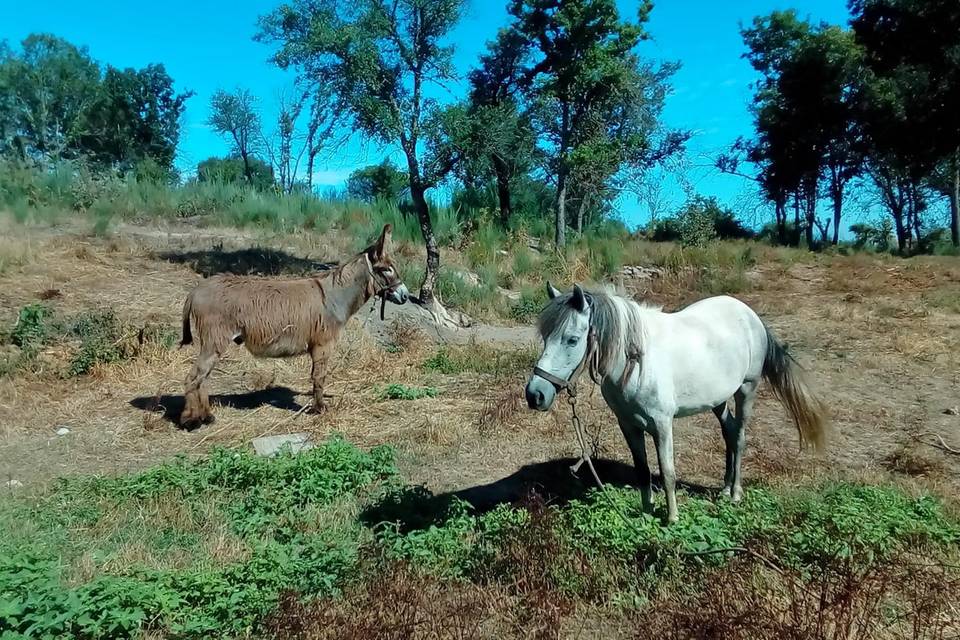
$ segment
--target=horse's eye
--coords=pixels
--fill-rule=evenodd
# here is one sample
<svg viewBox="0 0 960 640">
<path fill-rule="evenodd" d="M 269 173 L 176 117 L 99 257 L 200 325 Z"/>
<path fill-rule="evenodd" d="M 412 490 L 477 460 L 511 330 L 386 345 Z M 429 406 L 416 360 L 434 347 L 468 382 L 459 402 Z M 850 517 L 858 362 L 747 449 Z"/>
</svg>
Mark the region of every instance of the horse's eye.
<svg viewBox="0 0 960 640">
<path fill-rule="evenodd" d="M 575 336 L 568 338 L 566 342 L 568 346 L 576 346 L 579 341 L 579 338 Z"/>
</svg>

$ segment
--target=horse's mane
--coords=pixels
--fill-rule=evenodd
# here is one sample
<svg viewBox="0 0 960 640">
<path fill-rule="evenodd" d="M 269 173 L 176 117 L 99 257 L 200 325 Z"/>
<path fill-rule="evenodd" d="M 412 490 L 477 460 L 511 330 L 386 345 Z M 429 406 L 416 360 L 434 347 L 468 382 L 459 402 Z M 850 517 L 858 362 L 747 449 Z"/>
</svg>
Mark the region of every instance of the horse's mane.
<svg viewBox="0 0 960 640">
<path fill-rule="evenodd" d="M 617 357 L 624 356 L 640 361 L 643 353 L 648 334 L 643 318 L 644 312 L 659 311 L 658 307 L 640 304 L 627 298 L 615 294 L 611 291 L 584 290 L 590 296 L 591 314 L 591 328 L 595 331 L 598 352 L 597 373 L 601 376 L 607 375 L 610 367 Z M 538 320 L 538 329 L 544 338 L 552 334 L 558 327 L 562 326 L 575 310 L 569 303 L 573 293 L 569 292 L 560 295 L 550 301 L 541 313 Z"/>
</svg>

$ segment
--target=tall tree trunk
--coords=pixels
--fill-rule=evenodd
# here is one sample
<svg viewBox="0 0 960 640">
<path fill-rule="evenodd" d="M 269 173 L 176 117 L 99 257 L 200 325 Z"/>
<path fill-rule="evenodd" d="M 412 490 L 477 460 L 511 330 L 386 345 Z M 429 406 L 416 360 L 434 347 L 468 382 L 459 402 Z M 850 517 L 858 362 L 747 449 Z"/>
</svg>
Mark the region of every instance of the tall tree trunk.
<svg viewBox="0 0 960 640">
<path fill-rule="evenodd" d="M 801 233 L 803 228 L 801 213 L 801 197 L 798 189 L 794 196 L 794 229 L 792 242 L 793 246 L 799 246 Z"/>
<path fill-rule="evenodd" d="M 811 250 L 814 248 L 814 228 L 816 225 L 816 182 L 811 185 L 807 185 L 804 196 L 805 202 L 805 235 L 807 243 L 807 248 Z"/>
<path fill-rule="evenodd" d="M 557 185 L 557 192 L 555 206 L 555 245 L 558 250 L 562 250 L 565 245 L 566 211 L 566 192 L 567 188 L 566 181 L 566 168 L 561 166 L 558 176 Z"/>
<path fill-rule="evenodd" d="M 241 157 L 243 162 L 244 168 L 244 175 L 248 185 L 252 186 L 253 183 L 251 166 L 250 165 L 249 154 L 245 151 L 241 149 Z"/>
<path fill-rule="evenodd" d="M 833 200 L 833 227 L 832 244 L 837 246 L 839 239 L 840 220 L 842 215 L 843 195 L 844 188 L 841 182 L 831 189 Z"/>
<path fill-rule="evenodd" d="M 950 209 L 951 215 L 951 239 L 954 247 L 960 247 L 960 150 L 954 153 L 951 169 Z"/>
<path fill-rule="evenodd" d="M 492 159 L 493 167 L 496 174 L 500 221 L 502 227 L 506 228 L 512 215 L 512 209 L 509 174 L 509 169 L 505 161 L 498 154 L 493 154 Z"/>
<path fill-rule="evenodd" d="M 778 197 L 774 202 L 775 206 L 775 212 L 777 236 L 778 245 L 786 245 L 786 201 L 782 198 Z"/>
<path fill-rule="evenodd" d="M 590 200 L 589 195 L 585 194 L 581 199 L 578 207 L 575 226 L 578 235 L 582 235 L 584 227 L 585 215 Z"/>
<path fill-rule="evenodd" d="M 426 249 L 426 267 L 424 279 L 422 283 L 419 297 L 422 303 L 428 304 L 433 302 L 435 289 L 439 270 L 440 256 L 429 213 L 429 208 L 425 196 L 425 190 L 418 179 L 411 179 L 411 198 L 418 218 Z"/>
</svg>

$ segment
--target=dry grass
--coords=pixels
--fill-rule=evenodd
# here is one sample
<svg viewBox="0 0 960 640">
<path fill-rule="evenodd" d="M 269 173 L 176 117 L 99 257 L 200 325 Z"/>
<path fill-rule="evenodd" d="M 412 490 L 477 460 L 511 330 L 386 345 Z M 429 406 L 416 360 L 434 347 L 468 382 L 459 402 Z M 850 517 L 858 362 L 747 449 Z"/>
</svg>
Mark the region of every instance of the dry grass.
<svg viewBox="0 0 960 640">
<path fill-rule="evenodd" d="M 404 472 L 438 490 L 495 482 L 525 465 L 576 454 L 566 402 L 545 415 L 527 412 L 522 397 L 527 348 L 473 344 L 446 347 L 460 362 L 449 371 L 427 370 L 423 363 L 436 355 L 435 336 L 413 323 L 396 320 L 383 327 L 380 342 L 368 330 L 380 323 L 364 308 L 348 326 L 329 377 L 330 411 L 318 417 L 299 411 L 309 403 L 309 359 L 257 360 L 238 347 L 228 353 L 211 378 L 218 422 L 195 432 L 182 432 L 169 420 L 181 401 L 182 381 L 194 357 L 193 349 L 147 350 L 134 359 L 95 368 L 91 375 L 65 381 L 50 375 L 59 354 L 46 354 L 48 368 L 0 380 L 0 466 L 24 483 L 80 471 L 108 472 L 141 467 L 175 453 L 201 454 L 216 446 L 243 446 L 259 435 L 306 431 L 319 440 L 336 431 L 365 446 L 390 442 L 405 451 Z M 759 311 L 809 370 L 816 387 L 833 410 L 839 437 L 824 460 L 796 456 L 796 435 L 780 406 L 764 393 L 750 429 L 745 481 L 799 482 L 830 469 L 853 473 L 876 468 L 898 476 L 915 464 L 896 460 L 906 426 L 914 421 L 949 437 L 952 417 L 942 414 L 949 398 L 960 397 L 960 320 L 949 308 L 930 304 L 931 296 L 956 286 L 959 271 L 953 262 L 933 258 L 905 261 L 867 257 L 818 256 L 790 251 L 756 249 L 751 288 L 740 296 Z M 64 230 L 28 229 L 34 259 L 0 276 L 0 320 L 9 325 L 17 309 L 55 290 L 46 302 L 63 314 L 110 307 L 133 327 L 151 323 L 177 327 L 183 296 L 199 278 L 187 264 L 158 259 L 159 253 L 237 250 L 256 245 L 319 261 L 336 259 L 351 246 L 352 239 L 303 233 L 285 236 L 247 231 L 119 228 L 110 239 L 98 239 Z M 680 421 L 676 427 L 678 471 L 684 481 L 716 488 L 723 471 L 722 443 L 715 419 L 706 416 Z M 679 263 L 668 275 L 645 283 L 642 298 L 670 307 L 701 296 L 696 273 Z M 631 460 L 615 423 L 598 392 L 583 398 L 584 417 L 591 429 L 600 428 L 603 455 L 626 462 Z M 412 401 L 379 400 L 377 390 L 390 383 L 436 387 L 440 396 Z M 944 473 L 917 476 L 934 488 L 957 487 L 958 461 L 938 458 Z M 644 255 L 650 262 L 677 260 L 676 249 L 651 244 Z M 687 255 L 686 262 L 738 259 L 744 248 L 733 244 L 722 256 Z M 71 428 L 71 435 L 60 439 L 52 434 L 61 424 Z M 454 263 L 463 259 L 454 252 L 445 253 Z M 916 389 L 926 394 L 918 404 Z"/>
</svg>

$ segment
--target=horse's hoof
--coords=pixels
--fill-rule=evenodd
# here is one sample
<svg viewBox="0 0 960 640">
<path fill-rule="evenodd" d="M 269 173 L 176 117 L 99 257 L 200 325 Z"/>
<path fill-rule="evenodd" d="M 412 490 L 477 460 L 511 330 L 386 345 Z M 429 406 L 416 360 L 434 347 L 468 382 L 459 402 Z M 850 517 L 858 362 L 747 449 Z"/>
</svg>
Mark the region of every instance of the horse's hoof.
<svg viewBox="0 0 960 640">
<path fill-rule="evenodd" d="M 191 431 L 200 427 L 202 423 L 200 419 L 195 417 L 189 417 L 185 418 L 180 418 L 179 423 L 180 428 L 189 431 Z"/>
<path fill-rule="evenodd" d="M 325 404 L 315 404 L 309 408 L 306 412 L 312 415 L 320 415 L 326 412 L 327 408 Z"/>
<path fill-rule="evenodd" d="M 215 416 L 211 414 L 202 418 L 201 421 L 202 424 L 207 425 L 213 424 L 216 420 Z"/>
</svg>

